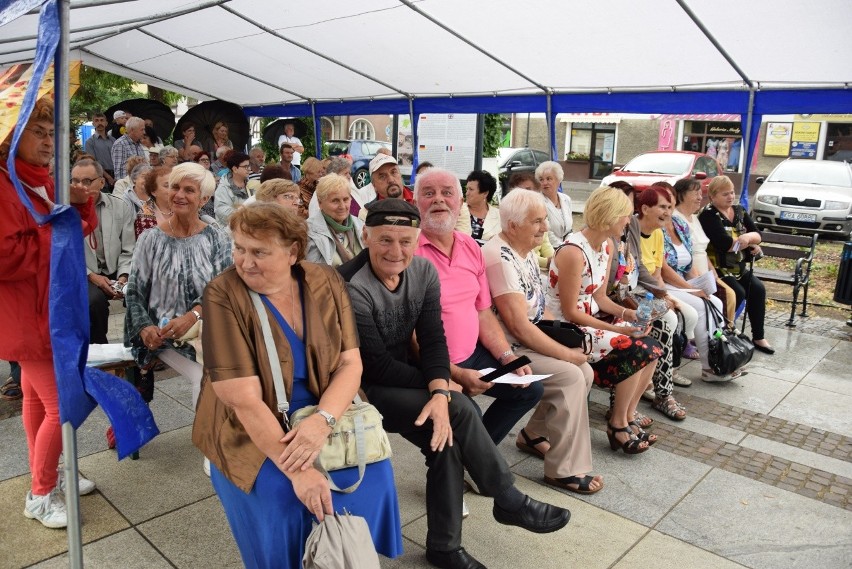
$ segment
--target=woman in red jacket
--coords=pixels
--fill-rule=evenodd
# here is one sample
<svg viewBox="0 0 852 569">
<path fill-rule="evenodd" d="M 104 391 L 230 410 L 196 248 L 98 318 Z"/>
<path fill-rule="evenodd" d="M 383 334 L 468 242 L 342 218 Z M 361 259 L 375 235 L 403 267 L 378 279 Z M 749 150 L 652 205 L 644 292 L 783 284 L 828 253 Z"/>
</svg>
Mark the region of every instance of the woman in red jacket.
<svg viewBox="0 0 852 569">
<path fill-rule="evenodd" d="M 32 485 L 26 499 L 25 516 L 39 520 L 45 527 L 60 528 L 67 525 L 64 499 L 58 484 L 57 466 L 62 447 L 57 388 L 54 372 L 48 317 L 48 303 L 51 244 L 51 225 L 39 226 L 21 202 L 15 190 L 6 166 L 11 138 L 11 133 L 0 147 L 0 286 L 0 359 L 20 361 L 24 397 L 22 415 L 27 438 Z M 42 99 L 37 103 L 21 137 L 15 162 L 16 173 L 37 212 L 49 214 L 55 201 L 54 182 L 47 167 L 54 154 L 54 111 L 52 101 Z M 84 235 L 89 233 L 98 225 L 93 205 L 81 184 L 71 186 L 71 201 L 81 214 Z"/>
</svg>

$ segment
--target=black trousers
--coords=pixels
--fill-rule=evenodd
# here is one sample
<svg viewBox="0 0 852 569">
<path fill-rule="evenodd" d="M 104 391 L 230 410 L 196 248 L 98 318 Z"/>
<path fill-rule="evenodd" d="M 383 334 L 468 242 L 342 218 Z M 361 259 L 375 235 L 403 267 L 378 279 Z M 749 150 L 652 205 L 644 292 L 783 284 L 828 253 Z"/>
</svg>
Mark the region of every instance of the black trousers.
<svg viewBox="0 0 852 569">
<path fill-rule="evenodd" d="M 107 344 L 108 321 L 109 315 L 109 300 L 104 292 L 89 280 L 88 285 L 88 294 L 90 325 L 90 343 L 95 344 Z"/>
<path fill-rule="evenodd" d="M 367 397 L 383 416 L 383 424 L 386 431 L 398 433 L 421 449 L 428 467 L 426 486 L 427 520 L 427 549 L 441 551 L 451 551 L 461 547 L 463 479 L 465 467 L 482 494 L 491 496 L 499 495 L 513 485 L 514 479 L 505 461 L 493 443 L 470 399 L 461 395 L 454 396 L 449 406 L 450 421 L 453 433 L 453 447 L 446 446 L 442 452 L 433 452 L 430 448 L 433 422 L 429 421 L 419 428 L 413 423 L 430 398 L 427 389 L 402 388 L 373 385 L 366 388 Z"/>
<path fill-rule="evenodd" d="M 766 303 L 766 291 L 764 283 L 749 271 L 744 271 L 739 278 L 728 276 L 722 277 L 722 281 L 734 290 L 736 297 L 736 305 L 739 306 L 743 299 L 747 300 L 746 309 L 750 322 L 753 340 L 762 340 L 765 336 L 764 326 Z"/>
</svg>

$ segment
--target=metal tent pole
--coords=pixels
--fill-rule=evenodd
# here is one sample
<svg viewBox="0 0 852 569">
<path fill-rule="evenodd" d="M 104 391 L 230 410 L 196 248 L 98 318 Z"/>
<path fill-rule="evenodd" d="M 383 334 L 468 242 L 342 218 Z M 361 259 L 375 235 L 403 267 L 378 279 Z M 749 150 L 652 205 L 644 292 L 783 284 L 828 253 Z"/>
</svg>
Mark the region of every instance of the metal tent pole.
<svg viewBox="0 0 852 569">
<path fill-rule="evenodd" d="M 322 137 L 321 126 L 317 118 L 315 101 L 313 99 L 310 101 L 311 107 L 312 118 L 314 129 L 315 156 L 322 161 Z"/>
<path fill-rule="evenodd" d="M 55 99 L 56 150 L 54 170 L 57 203 L 65 205 L 70 204 L 70 137 L 69 115 L 70 99 L 69 56 L 70 0 L 60 0 L 57 5 L 59 14 L 60 40 L 54 59 Z M 78 479 L 77 444 L 75 429 L 70 422 L 64 422 L 61 426 L 64 457 L 64 474 L 66 483 L 65 498 L 67 513 L 67 527 L 69 566 L 73 569 L 82 569 L 83 561 Z"/>
<path fill-rule="evenodd" d="M 755 94 L 755 88 L 750 86 L 747 113 L 743 135 L 743 143 L 745 146 L 745 163 L 743 166 L 743 173 L 742 192 L 740 198 L 740 203 L 747 211 L 749 207 L 749 197 L 748 192 L 752 158 L 755 150 L 751 138 L 751 134 L 753 127 L 753 121 Z"/>
</svg>

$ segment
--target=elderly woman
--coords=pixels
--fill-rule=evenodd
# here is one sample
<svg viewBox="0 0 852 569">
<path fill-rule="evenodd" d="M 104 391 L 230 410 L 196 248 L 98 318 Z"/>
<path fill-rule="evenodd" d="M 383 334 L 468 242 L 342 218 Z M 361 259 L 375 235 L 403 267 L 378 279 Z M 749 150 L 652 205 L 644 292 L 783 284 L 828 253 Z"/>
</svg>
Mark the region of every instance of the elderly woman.
<svg viewBox="0 0 852 569">
<path fill-rule="evenodd" d="M 362 368 L 355 320 L 343 280 L 332 268 L 303 261 L 307 238 L 304 221 L 278 205 L 262 203 L 239 209 L 229 220 L 234 242 L 234 266 L 212 281 L 205 292 L 204 310 L 209 322 L 202 335 L 205 355 L 205 377 L 193 430 L 193 442 L 211 461 L 211 480 L 224 508 L 245 565 L 252 568 L 300 567 L 305 541 L 312 528 L 312 519 L 345 510 L 367 519 L 377 551 L 391 558 L 402 553 L 400 521 L 392 468 L 389 460 L 368 465 L 362 483 L 353 494 L 331 494 L 327 479 L 312 466 L 331 431 L 329 417 L 340 418 L 359 389 Z M 285 434 L 277 407 L 270 362 L 262 338 L 261 325 L 249 294 L 256 291 L 266 305 L 292 411 L 314 404 L 321 410 Z M 358 478 L 357 467 L 331 473 L 336 484 L 350 484 Z"/>
<path fill-rule="evenodd" d="M 301 212 L 306 219 L 316 213 L 316 209 L 311 210 L 309 208 L 319 180 L 325 173 L 325 167 L 322 161 L 314 157 L 308 157 L 305 161 L 301 168 L 301 178 L 298 182 L 301 191 L 303 206 Z"/>
<path fill-rule="evenodd" d="M 348 180 L 344 177 L 336 174 L 330 174 L 320 178 L 316 190 L 320 211 L 308 219 L 308 242 L 306 258 L 311 262 L 322 263 L 336 267 L 350 260 L 363 250 L 364 246 L 362 239 L 363 221 L 350 214 L 351 197 Z"/>
<path fill-rule="evenodd" d="M 526 171 L 512 174 L 505 190 L 502 195 L 503 198 L 513 189 L 519 188 L 538 192 L 536 179 L 533 172 Z M 547 271 L 551 260 L 554 254 L 554 248 L 550 241 L 547 233 L 545 233 L 542 240 L 542 244 L 536 247 L 533 251 L 536 256 L 537 262 L 544 275 Z"/>
<path fill-rule="evenodd" d="M 560 164 L 554 161 L 540 163 L 534 173 L 539 185 L 539 190 L 545 199 L 549 228 L 548 233 L 549 241 L 553 247 L 557 247 L 563 243 L 572 229 L 573 222 L 571 201 L 567 194 L 557 191 L 563 179 L 564 173 Z"/>
<path fill-rule="evenodd" d="M 471 230 L 470 235 L 480 243 L 485 243 L 500 231 L 499 209 L 490 204 L 497 189 L 497 182 L 491 174 L 484 171 L 474 171 L 469 174 L 466 181 L 465 203 L 459 216 L 469 216 Z"/>
<path fill-rule="evenodd" d="M 67 525 L 64 495 L 64 481 L 57 469 L 62 446 L 58 399 L 49 326 L 48 309 L 52 227 L 50 223 L 39 226 L 17 196 L 7 166 L 12 136 L 11 131 L 0 147 L 0 260 L 0 299 L 0 321 L 3 325 L 0 335 L 0 359 L 19 362 L 23 395 L 22 419 L 27 441 L 31 482 L 25 501 L 24 517 L 38 520 L 47 528 L 61 528 Z M 48 170 L 55 143 L 53 102 L 43 97 L 36 103 L 29 121 L 21 132 L 15 163 L 16 176 L 37 212 L 45 216 L 52 211 L 55 200 L 54 181 Z M 97 220 L 92 202 L 82 184 L 72 184 L 70 200 L 82 218 L 83 234 L 88 235 L 96 228 Z"/>
<path fill-rule="evenodd" d="M 166 146 L 159 150 L 159 156 L 160 164 L 171 168 L 177 165 L 179 161 L 179 155 L 178 151 L 175 147 L 171 146 Z"/>
<path fill-rule="evenodd" d="M 641 262 L 642 257 L 640 243 L 641 239 L 637 217 L 632 215 L 628 227 L 622 236 L 613 243 L 616 253 L 612 255 L 609 274 L 609 297 L 623 308 L 636 308 L 636 298 L 648 292 L 664 295 L 665 291 L 659 288 L 659 282 Z M 657 363 L 652 379 L 652 389 L 645 392 L 644 397 L 652 401 L 652 407 L 671 419 L 679 421 L 687 417 L 686 409 L 677 402 L 673 395 L 673 385 L 687 387 L 691 385 L 691 380 L 677 373 L 673 364 L 674 342 L 674 334 L 678 326 L 678 318 L 674 310 L 668 310 L 650 323 L 651 327 L 649 335 L 660 343 L 663 352 Z M 635 210 L 634 189 L 629 183 L 617 181 L 611 185 L 625 194 Z M 632 417 L 643 427 L 650 426 L 654 420 L 637 412 Z M 615 395 L 611 393 L 611 404 Z"/>
<path fill-rule="evenodd" d="M 724 281 L 735 292 L 737 307 L 746 299 L 746 307 L 750 323 L 755 349 L 769 355 L 775 352 L 764 336 L 764 327 L 766 292 L 764 284 L 750 271 L 745 268 L 747 260 L 759 254 L 762 237 L 749 215 L 742 206 L 736 204 L 736 197 L 733 182 L 726 176 L 718 176 L 709 183 L 708 191 L 711 203 L 699 216 L 699 220 L 709 240 L 708 251 Z"/>
<path fill-rule="evenodd" d="M 142 232 L 155 226 L 164 224 L 172 214 L 169 203 L 169 177 L 172 167 L 160 166 L 149 170 L 143 175 L 143 189 L 146 197 L 136 215 L 134 228 L 137 239 Z"/>
<path fill-rule="evenodd" d="M 656 440 L 655 435 L 648 435 L 634 419 L 636 407 L 646 386 L 650 383 L 656 364 L 655 360 L 662 355 L 662 348 L 655 340 L 645 337 L 648 330 L 627 323 L 636 321 L 636 313 L 616 304 L 606 295 L 612 243 L 611 238 L 620 238 L 629 222 L 634 206 L 622 191 L 602 186 L 594 191 L 585 204 L 583 230 L 569 234 L 564 246 L 558 249 L 550 268 L 547 295 L 547 306 L 557 319 L 575 323 L 591 335 L 591 352 L 589 356 L 596 384 L 615 391 L 607 431 L 612 450 L 620 447 L 626 454 L 636 454 L 646 451 Z M 595 317 L 600 312 L 615 316 L 614 323 L 606 322 Z"/>
<path fill-rule="evenodd" d="M 674 187 L 676 206 L 672 216 L 680 219 L 689 225 L 692 247 L 692 260 L 693 266 L 699 275 L 711 271 L 715 277 L 717 289 L 716 295 L 722 300 L 728 319 L 733 322 L 735 318 L 735 295 L 733 290 L 721 280 L 707 254 L 707 248 L 709 240 L 698 219 L 697 214 L 701 207 L 702 199 L 700 181 L 694 178 L 684 178 L 675 183 Z"/>
<path fill-rule="evenodd" d="M 227 156 L 225 164 L 229 172 L 220 178 L 215 194 L 214 207 L 216 221 L 222 226 L 226 228 L 230 216 L 249 196 L 246 186 L 249 173 L 250 160 L 248 155 L 238 152 L 232 152 Z"/>
<path fill-rule="evenodd" d="M 273 202 L 283 206 L 294 214 L 299 215 L 299 207 L 301 204 L 301 196 L 299 186 L 290 180 L 274 178 L 263 182 L 258 189 L 256 194 L 243 203 L 247 205 L 251 202 Z"/>
<path fill-rule="evenodd" d="M 126 176 L 117 180 L 111 194 L 117 197 L 124 197 L 128 190 L 134 186 L 132 179 L 131 181 L 130 175 L 135 167 L 141 164 L 150 165 L 146 157 L 136 155 L 132 155 L 126 161 L 125 166 Z"/>
<path fill-rule="evenodd" d="M 136 219 L 134 226 L 136 238 L 145 230 L 156 225 L 155 217 L 152 212 L 144 213 L 144 204 L 150 198 L 145 187 L 147 174 L 153 170 L 151 166 L 145 163 L 141 163 L 134 168 L 130 174 L 130 178 L 132 185 L 123 196 L 124 199 L 135 215 Z"/>
<path fill-rule="evenodd" d="M 546 307 L 539 268 L 533 249 L 540 245 L 547 230 L 547 214 L 539 193 L 515 188 L 503 200 L 500 207 L 501 231 L 483 246 L 488 282 L 499 319 L 516 354 L 529 356 L 534 374 L 551 374 L 544 382 L 544 394 L 533 415 L 521 431 L 516 443 L 519 449 L 544 459 L 545 482 L 573 492 L 594 493 L 603 487 L 602 477 L 588 474 L 592 467 L 587 401 L 594 374 L 582 350 L 561 345 L 537 327 L 536 322 L 553 316 Z"/>
<path fill-rule="evenodd" d="M 199 364 L 195 364 L 195 351 L 187 342 L 179 341 L 202 318 L 201 299 L 206 284 L 232 263 L 230 239 L 224 231 L 199 219 L 199 209 L 213 195 L 214 183 L 212 175 L 198 164 L 184 163 L 173 168 L 169 177 L 169 208 L 172 214 L 164 223 L 143 233 L 136 242 L 126 296 L 126 309 L 124 339 L 144 373 L 138 388 L 146 401 L 153 399 L 153 367 L 157 358 L 193 381 L 193 403 L 197 398 L 201 376 Z"/>
</svg>

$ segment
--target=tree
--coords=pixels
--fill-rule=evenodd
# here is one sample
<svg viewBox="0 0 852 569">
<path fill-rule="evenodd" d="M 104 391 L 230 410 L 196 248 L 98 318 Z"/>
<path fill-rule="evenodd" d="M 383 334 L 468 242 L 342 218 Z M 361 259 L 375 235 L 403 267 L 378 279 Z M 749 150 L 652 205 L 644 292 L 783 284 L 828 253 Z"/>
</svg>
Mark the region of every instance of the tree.
<svg viewBox="0 0 852 569">
<path fill-rule="evenodd" d="M 314 148 L 314 134 L 313 121 L 311 117 L 298 117 L 293 120 L 302 122 L 305 126 L 306 132 L 300 139 L 306 151 L 302 153 L 302 163 L 308 157 L 315 155 Z M 280 158 L 279 149 L 275 144 L 271 144 L 262 138 L 260 144 L 265 152 L 267 162 L 277 162 Z M 261 133 L 267 125 L 277 120 L 279 117 L 267 117 L 260 120 Z"/>
<path fill-rule="evenodd" d="M 503 116 L 499 114 L 484 114 L 483 157 L 493 157 L 497 156 L 498 150 L 502 145 L 504 134 L 503 128 L 504 124 Z"/>
<path fill-rule="evenodd" d="M 133 88 L 134 82 L 130 79 L 91 67 L 82 64 L 80 71 L 80 85 L 70 102 L 70 116 L 71 128 L 75 129 L 92 118 L 93 113 L 103 112 L 111 106 L 127 99 L 133 98 L 139 95 Z"/>
</svg>

